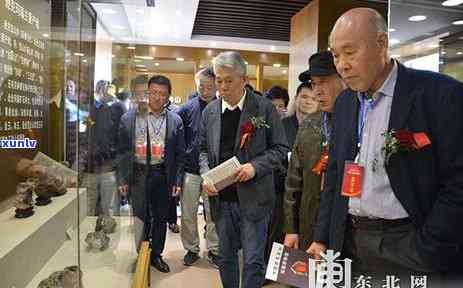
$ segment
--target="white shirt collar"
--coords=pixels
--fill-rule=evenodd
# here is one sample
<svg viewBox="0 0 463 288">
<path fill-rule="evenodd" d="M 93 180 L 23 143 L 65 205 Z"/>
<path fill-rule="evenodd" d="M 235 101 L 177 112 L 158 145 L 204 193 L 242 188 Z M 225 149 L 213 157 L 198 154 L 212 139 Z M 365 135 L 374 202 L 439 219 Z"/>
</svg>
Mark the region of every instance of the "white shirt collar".
<svg viewBox="0 0 463 288">
<path fill-rule="evenodd" d="M 244 91 L 243 95 L 238 103 L 234 106 L 232 106 L 222 98 L 222 113 L 224 113 L 227 108 L 229 111 L 233 111 L 234 110 L 238 107 L 241 110 L 239 111 L 243 111 L 244 102 L 246 97 L 246 89 L 244 89 Z"/>
</svg>

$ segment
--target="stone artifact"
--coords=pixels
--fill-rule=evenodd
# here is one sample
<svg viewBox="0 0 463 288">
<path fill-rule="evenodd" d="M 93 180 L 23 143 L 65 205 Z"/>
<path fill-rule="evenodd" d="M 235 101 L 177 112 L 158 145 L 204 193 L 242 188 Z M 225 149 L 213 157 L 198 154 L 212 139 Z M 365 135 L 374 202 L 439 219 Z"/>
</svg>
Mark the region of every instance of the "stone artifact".
<svg viewBox="0 0 463 288">
<path fill-rule="evenodd" d="M 116 222 L 112 217 L 103 215 L 100 215 L 97 220 L 96 222 L 95 231 L 103 231 L 107 234 L 115 233 L 114 232 L 117 224 Z"/>
<path fill-rule="evenodd" d="M 65 270 L 53 272 L 49 277 L 41 281 L 37 288 L 82 288 L 82 272 L 79 273 L 77 266 L 70 266 L 63 269 Z"/>
<path fill-rule="evenodd" d="M 86 237 L 85 241 L 88 245 L 88 249 L 98 249 L 101 251 L 105 250 L 109 245 L 110 238 L 107 236 L 103 230 L 99 230 L 101 231 L 94 232 L 90 232 Z"/>
<path fill-rule="evenodd" d="M 40 187 L 40 195 L 44 195 L 46 189 L 50 192 L 52 197 L 60 196 L 66 194 L 66 182 L 63 176 L 56 175 L 52 175 L 46 167 L 42 165 L 36 163 L 32 160 L 24 158 L 17 163 L 16 170 L 17 175 L 25 179 L 32 178 L 38 178 Z"/>
<path fill-rule="evenodd" d="M 44 166 L 36 164 L 35 162 L 29 159 L 23 158 L 17 163 L 16 170 L 17 175 L 23 177 L 24 179 L 31 178 L 38 178 L 43 176 L 46 175 L 46 169 Z"/>
<path fill-rule="evenodd" d="M 32 216 L 34 213 L 32 201 L 32 196 L 34 188 L 34 184 L 29 182 L 20 182 L 17 186 L 16 191 L 16 195 L 14 203 L 15 208 L 15 218 L 26 218 Z"/>
<path fill-rule="evenodd" d="M 48 185 L 46 185 L 46 182 L 47 176 L 43 176 L 39 178 L 29 178 L 28 181 L 33 181 L 35 186 L 35 187 L 34 191 L 37 196 L 35 200 L 35 204 L 38 206 L 44 206 L 49 204 L 53 201 L 51 199 L 54 195 L 55 194 L 48 189 Z"/>
</svg>

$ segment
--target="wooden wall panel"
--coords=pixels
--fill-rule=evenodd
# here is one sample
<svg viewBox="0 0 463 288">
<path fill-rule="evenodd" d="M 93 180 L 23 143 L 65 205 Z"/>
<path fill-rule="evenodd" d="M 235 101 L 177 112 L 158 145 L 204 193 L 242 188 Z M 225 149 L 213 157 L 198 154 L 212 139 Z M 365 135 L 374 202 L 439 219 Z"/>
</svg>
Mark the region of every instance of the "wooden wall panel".
<svg viewBox="0 0 463 288">
<path fill-rule="evenodd" d="M 318 38 L 319 8 L 319 0 L 313 0 L 312 2 L 291 18 L 291 32 L 289 66 L 288 77 L 288 90 L 290 96 L 295 94 L 296 89 L 299 84 L 298 75 L 308 68 L 308 58 L 317 51 L 318 45 Z"/>
</svg>

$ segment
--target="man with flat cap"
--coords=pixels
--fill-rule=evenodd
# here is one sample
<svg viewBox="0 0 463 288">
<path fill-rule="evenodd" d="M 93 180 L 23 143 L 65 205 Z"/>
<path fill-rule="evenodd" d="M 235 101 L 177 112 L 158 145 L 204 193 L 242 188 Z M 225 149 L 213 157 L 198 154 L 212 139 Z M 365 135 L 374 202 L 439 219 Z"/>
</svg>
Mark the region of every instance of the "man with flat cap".
<svg viewBox="0 0 463 288">
<path fill-rule="evenodd" d="M 322 111 L 322 120 L 319 113 L 312 114 L 302 123 L 297 135 L 289 164 L 285 187 L 284 213 L 285 217 L 284 230 L 286 234 L 284 244 L 287 246 L 306 250 L 313 240 L 313 233 L 316 217 L 318 211 L 324 167 L 320 167 L 319 171 L 313 171 L 316 166 L 322 164 L 323 157 L 327 152 L 331 133 L 332 111 L 336 98 L 346 86 L 338 74 L 334 65 L 332 53 L 328 51 L 324 51 L 312 55 L 309 59 L 309 69 L 299 75 L 299 80 L 303 83 L 309 83 Z"/>
</svg>

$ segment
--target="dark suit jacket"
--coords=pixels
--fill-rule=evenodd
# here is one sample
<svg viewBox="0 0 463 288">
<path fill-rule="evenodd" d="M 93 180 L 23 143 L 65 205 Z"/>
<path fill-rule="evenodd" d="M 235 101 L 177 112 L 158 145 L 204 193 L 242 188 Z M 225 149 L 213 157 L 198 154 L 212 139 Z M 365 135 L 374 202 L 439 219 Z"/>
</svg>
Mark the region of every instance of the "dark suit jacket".
<svg viewBox="0 0 463 288">
<path fill-rule="evenodd" d="M 185 149 L 183 125 L 181 118 L 174 112 L 167 111 L 167 116 L 166 121 L 167 125 L 165 151 L 165 158 L 164 162 L 166 166 L 167 182 L 170 191 L 174 185 L 181 186 L 183 179 Z M 118 177 L 119 185 L 129 184 L 129 194 L 131 194 L 131 185 L 134 181 L 135 145 L 136 109 L 132 109 L 122 116 L 120 123 L 118 145 Z"/>
<path fill-rule="evenodd" d="M 240 204 L 242 214 L 253 219 L 259 219 L 270 213 L 274 203 L 275 195 L 273 177 L 273 172 L 287 156 L 288 146 L 280 117 L 273 105 L 270 101 L 247 90 L 246 97 L 241 115 L 235 143 L 235 154 L 242 164 L 250 162 L 256 170 L 256 176 L 252 179 L 246 182 L 237 184 L 237 192 Z M 221 103 L 221 99 L 216 99 L 207 105 L 203 112 L 200 131 L 200 172 L 202 174 L 220 164 L 219 161 L 219 155 L 221 131 L 221 118 L 222 112 Z M 271 128 L 264 128 L 256 129 L 248 144 L 247 149 L 240 150 L 239 143 L 240 128 L 244 122 L 248 121 L 252 117 L 262 117 Z M 221 211 L 214 211 L 213 213 Z"/>
<path fill-rule="evenodd" d="M 451 270 L 450 264 L 461 249 L 463 241 L 461 223 L 463 216 L 463 135 L 463 84 L 447 76 L 432 72 L 409 69 L 399 64 L 397 81 L 394 93 L 388 129 L 405 129 L 412 132 L 426 132 L 432 144 L 418 151 L 396 153 L 391 158 L 386 170 L 394 193 L 407 212 L 417 230 L 415 242 L 418 251 L 425 261 L 437 270 Z M 342 249 L 348 205 L 348 198 L 340 195 L 345 160 L 353 160 L 356 152 L 358 112 L 359 104 L 356 92 L 345 90 L 337 99 L 334 110 L 333 137 L 330 147 L 326 189 L 322 196 L 317 228 L 315 232 L 315 240 L 327 244 L 329 248 L 339 251 Z"/>
</svg>

